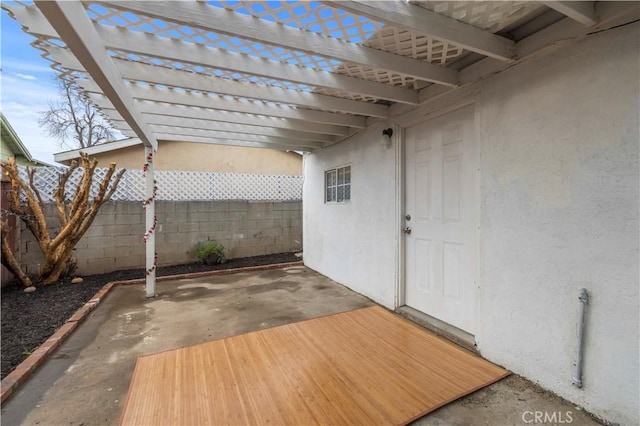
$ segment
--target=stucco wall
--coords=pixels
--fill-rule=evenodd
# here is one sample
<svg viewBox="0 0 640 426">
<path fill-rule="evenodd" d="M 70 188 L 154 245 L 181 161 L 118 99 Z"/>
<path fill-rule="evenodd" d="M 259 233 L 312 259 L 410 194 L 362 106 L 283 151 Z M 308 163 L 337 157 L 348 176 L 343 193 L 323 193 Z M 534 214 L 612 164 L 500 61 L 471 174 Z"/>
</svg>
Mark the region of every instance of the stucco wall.
<svg viewBox="0 0 640 426">
<path fill-rule="evenodd" d="M 638 424 L 639 400 L 639 192 L 638 55 L 639 23 L 591 36 L 573 46 L 519 65 L 482 82 L 474 103 L 481 162 L 481 186 L 480 269 L 478 298 L 478 347 L 484 357 L 523 375 L 609 421 L 625 424 Z M 399 246 L 394 239 L 394 205 L 396 197 L 395 155 L 376 143 L 380 129 L 373 129 L 333 147 L 306 157 L 304 198 L 305 264 L 387 306 L 393 306 L 395 251 Z M 352 163 L 352 201 L 350 205 L 323 205 L 322 200 L 323 170 L 346 163 Z M 584 366 L 584 387 L 580 390 L 571 385 L 576 349 L 578 290 L 583 286 L 590 291 Z"/>
<path fill-rule="evenodd" d="M 638 56 L 639 25 L 635 25 L 595 36 L 573 47 L 539 59 L 493 78 L 482 88 L 476 110 L 482 157 L 481 290 L 481 331 L 477 337 L 483 355 L 610 420 L 624 424 L 638 424 L 639 359 L 638 262 L 639 189 Z M 578 289 L 587 287 L 590 297 L 586 334 L 584 387 L 581 391 L 570 385 L 576 351 L 576 325 L 578 313 Z"/>
<path fill-rule="evenodd" d="M 275 150 L 207 144 L 162 141 L 155 157 L 154 165 L 157 170 L 164 170 L 233 173 L 243 173 L 297 175 L 302 175 L 302 161 L 301 156 L 295 153 Z M 144 161 L 144 147 L 140 145 L 99 154 L 91 155 L 97 159 L 102 167 L 106 167 L 109 162 L 116 161 L 118 168 L 140 169 Z"/>
<path fill-rule="evenodd" d="M 301 250 L 301 202 L 196 201 L 182 202 L 160 201 L 156 203 L 156 248 L 159 266 L 196 262 L 195 250 L 198 244 L 209 240 L 221 243 L 225 248 L 227 258 L 243 257 L 297 251 Z M 145 267 L 145 246 L 141 238 L 145 232 L 144 215 L 140 202 L 110 202 L 103 205 L 90 228 L 76 246 L 74 257 L 77 261 L 78 273 L 87 275 L 127 269 L 141 268 Z M 36 273 L 42 261 L 42 255 L 31 233 L 22 225 L 20 249 L 23 268 L 27 273 Z M 47 208 L 47 219 L 50 226 L 57 224 L 54 206 L 50 204 Z"/>
<path fill-rule="evenodd" d="M 317 153 L 305 155 L 305 180 L 303 192 L 303 235 L 305 248 L 304 259 L 306 265 L 390 308 L 394 306 L 395 254 L 396 247 L 394 215 L 395 211 L 393 196 L 395 185 L 395 157 L 393 149 L 387 149 L 379 143 L 382 126 L 376 126 L 365 131 L 347 142 L 332 146 Z M 324 204 L 324 170 L 343 165 L 351 165 L 351 201 L 347 203 Z"/>
</svg>

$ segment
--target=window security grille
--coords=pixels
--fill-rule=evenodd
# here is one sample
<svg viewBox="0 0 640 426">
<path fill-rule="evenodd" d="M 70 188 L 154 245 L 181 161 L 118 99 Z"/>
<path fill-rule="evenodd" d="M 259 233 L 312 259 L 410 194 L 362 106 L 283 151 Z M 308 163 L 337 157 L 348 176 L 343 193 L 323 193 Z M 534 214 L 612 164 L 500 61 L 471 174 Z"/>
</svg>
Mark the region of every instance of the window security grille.
<svg viewBox="0 0 640 426">
<path fill-rule="evenodd" d="M 340 203 L 350 201 L 351 191 L 351 167 L 349 166 L 341 167 L 325 171 L 325 203 L 333 203 L 335 202 Z"/>
</svg>

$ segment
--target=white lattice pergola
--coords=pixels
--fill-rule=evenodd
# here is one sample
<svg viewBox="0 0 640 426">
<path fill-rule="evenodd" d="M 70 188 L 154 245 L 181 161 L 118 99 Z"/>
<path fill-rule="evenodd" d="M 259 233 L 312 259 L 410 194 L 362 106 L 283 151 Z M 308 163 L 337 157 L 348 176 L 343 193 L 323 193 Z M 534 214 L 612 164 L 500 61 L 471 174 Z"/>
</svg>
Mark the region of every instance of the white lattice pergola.
<svg viewBox="0 0 640 426">
<path fill-rule="evenodd" d="M 638 19 L 637 2 L 549 1 L 262 1 L 231 0 L 209 1 L 68 1 L 36 0 L 34 4 L 4 1 L 2 5 L 35 38 L 34 46 L 42 50 L 63 78 L 73 79 L 113 124 L 127 136 L 138 136 L 146 145 L 147 226 L 152 232 L 154 225 L 154 196 L 153 153 L 160 140 L 195 142 L 305 151 L 319 150 L 351 136 L 375 122 L 404 114 L 461 90 L 481 78 L 596 31 Z M 151 231 L 147 239 L 147 296 L 155 296 L 155 242 Z"/>
</svg>

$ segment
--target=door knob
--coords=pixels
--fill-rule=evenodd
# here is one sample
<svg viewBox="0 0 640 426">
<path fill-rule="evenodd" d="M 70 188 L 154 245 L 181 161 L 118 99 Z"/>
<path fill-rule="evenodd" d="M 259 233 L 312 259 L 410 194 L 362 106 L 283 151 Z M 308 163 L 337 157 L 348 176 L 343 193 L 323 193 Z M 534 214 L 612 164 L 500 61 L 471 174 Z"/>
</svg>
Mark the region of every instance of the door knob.
<svg viewBox="0 0 640 426">
<path fill-rule="evenodd" d="M 403 232 L 407 234 L 411 234 L 411 230 L 412 231 L 410 227 L 409 228 L 408 226 L 404 228 L 403 231 Z"/>
</svg>

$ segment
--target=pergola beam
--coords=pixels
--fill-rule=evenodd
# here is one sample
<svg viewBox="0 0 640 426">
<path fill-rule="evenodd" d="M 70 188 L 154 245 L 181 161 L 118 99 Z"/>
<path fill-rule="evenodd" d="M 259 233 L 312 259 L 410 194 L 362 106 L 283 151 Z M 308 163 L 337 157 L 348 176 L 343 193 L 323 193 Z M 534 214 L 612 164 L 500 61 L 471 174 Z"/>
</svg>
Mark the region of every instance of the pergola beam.
<svg viewBox="0 0 640 426">
<path fill-rule="evenodd" d="M 255 125 L 248 125 L 220 122 L 214 122 L 206 120 L 153 115 L 145 117 L 151 129 L 155 133 L 172 133 L 166 128 L 173 127 L 184 132 L 185 129 L 193 129 L 215 131 L 220 131 L 247 134 L 271 136 L 304 141 L 313 141 L 323 143 L 330 143 L 336 140 L 335 136 L 317 134 L 291 130 L 266 127 Z M 112 121 L 115 126 L 120 128 L 119 124 L 125 124 L 125 122 L 119 122 L 112 118 Z"/>
<path fill-rule="evenodd" d="M 89 18 L 81 2 L 66 2 L 55 0 L 37 0 L 36 4 L 42 13 L 51 24 L 58 35 L 78 59 L 84 68 L 119 112 L 145 146 L 145 157 L 148 164 L 146 172 L 145 191 L 148 202 L 145 203 L 145 224 L 147 231 L 144 238 L 145 244 L 146 281 L 145 285 L 147 297 L 156 297 L 156 256 L 155 235 L 153 231 L 155 227 L 155 183 L 153 163 L 152 158 L 158 146 L 157 140 L 144 121 L 141 114 L 137 111 L 133 99 L 124 87 L 124 83 L 99 36 L 94 25 Z"/>
<path fill-rule="evenodd" d="M 147 34 L 137 33 L 103 25 L 92 24 L 106 47 L 117 50 L 206 67 L 301 84 L 313 87 L 318 87 L 414 105 L 418 102 L 417 92 L 412 89 L 397 87 L 353 77 L 273 61 L 244 54 L 230 53 L 223 49 L 213 48 Z M 12 11 L 21 24 L 27 27 L 32 34 L 49 38 L 60 38 L 43 15 L 25 7 L 11 7 L 7 8 Z M 173 9 L 180 9 L 174 3 Z M 180 2 L 181 7 L 188 2 Z M 397 55 L 391 55 L 397 58 L 403 58 Z M 420 64 L 431 65 L 421 61 Z"/>
<path fill-rule="evenodd" d="M 388 117 L 387 107 L 383 105 L 377 105 L 367 102 L 339 98 L 325 95 L 267 86 L 260 86 L 253 83 L 245 83 L 213 76 L 211 76 L 140 63 L 114 58 L 113 61 L 123 78 L 134 81 L 141 81 L 149 83 L 189 89 L 222 95 L 227 95 L 244 98 L 251 98 L 297 105 L 314 108 L 331 109 L 337 111 L 383 118 Z M 50 51 L 54 60 L 69 70 L 84 71 L 81 65 L 67 49 L 52 47 Z"/>
<path fill-rule="evenodd" d="M 156 129 L 155 134 L 165 134 L 180 136 L 190 136 L 229 140 L 235 140 L 251 142 L 259 142 L 269 144 L 277 144 L 283 146 L 288 146 L 290 150 L 299 147 L 304 147 L 314 149 L 321 148 L 328 143 L 302 140 L 297 140 L 281 137 L 268 136 L 268 135 L 241 133 L 233 132 L 195 129 L 189 128 L 181 128 L 169 126 L 156 125 L 151 126 Z"/>
<path fill-rule="evenodd" d="M 592 31 L 597 30 L 604 30 L 640 19 L 640 8 L 636 2 L 605 2 L 596 3 L 597 25 L 593 28 L 587 27 L 567 17 L 519 41 L 516 45 L 516 55 L 517 61 L 529 60 L 534 57 L 545 54 L 580 40 Z M 481 79 L 505 69 L 509 64 L 490 58 L 486 58 L 460 71 L 461 88 L 449 89 L 433 85 L 420 90 L 421 106 L 413 110 L 412 114 L 419 114 L 430 104 L 447 97 L 455 97 L 457 92 L 466 90 L 464 89 Z M 397 104 L 389 108 L 392 117 L 402 115 L 409 109 L 405 106 Z"/>
<path fill-rule="evenodd" d="M 126 82 L 126 86 L 134 99 L 205 108 L 285 118 L 289 118 L 327 124 L 352 127 L 362 129 L 366 127 L 366 118 L 361 116 L 309 110 L 291 107 L 282 107 L 255 101 L 242 101 L 235 99 L 228 99 L 193 93 L 181 92 L 170 89 L 137 85 Z M 105 96 L 95 96 L 89 95 L 100 108 L 104 103 Z M 78 82 L 86 91 L 91 82 Z M 93 92 L 101 95 L 101 92 Z"/>
<path fill-rule="evenodd" d="M 365 16 L 392 26 L 432 37 L 436 39 L 457 45 L 467 50 L 505 61 L 513 60 L 515 46 L 513 41 L 473 26 L 439 14 L 418 6 L 401 1 L 349 1 L 345 0 L 338 3 L 331 1 L 323 1 L 323 3 L 348 11 L 355 14 Z"/>
<path fill-rule="evenodd" d="M 201 121 L 240 124 L 270 128 L 291 130 L 317 134 L 344 137 L 352 133 L 348 127 L 323 124 L 293 119 L 273 117 L 203 108 L 189 107 L 156 102 L 136 101 L 138 108 L 150 125 L 160 121 L 190 119 L 195 119 Z M 105 104 L 99 108 L 114 121 L 125 123 L 114 108 Z"/>
<path fill-rule="evenodd" d="M 385 70 L 389 72 L 406 75 L 421 80 L 452 86 L 457 84 L 457 71 L 425 62 L 329 37 L 279 24 L 262 19 L 244 15 L 221 8 L 208 5 L 203 2 L 181 2 L 179 8 L 171 1 L 135 2 L 112 1 L 101 3 L 107 6 L 197 28 L 270 44 L 325 57 L 337 59 L 341 61 Z M 338 6 L 342 8 L 342 1 Z"/>
<path fill-rule="evenodd" d="M 150 146 L 157 150 L 157 142 L 147 127 L 140 113 L 136 110 L 133 100 L 125 88 L 121 77 L 111 59 L 106 52 L 105 47 L 96 31 L 95 26 L 88 17 L 82 4 L 78 2 L 69 2 L 54 0 L 39 0 L 35 3 L 58 35 L 78 59 L 96 83 L 145 145 Z"/>
<path fill-rule="evenodd" d="M 586 26 L 591 26 L 597 24 L 597 19 L 595 7 L 595 1 L 544 1 L 543 3 L 547 6 L 580 23 Z"/>
<path fill-rule="evenodd" d="M 193 136 L 178 136 L 170 134 L 156 134 L 159 141 L 181 142 L 190 143 L 205 143 L 218 145 L 237 146 L 241 147 L 258 148 L 275 149 L 285 151 L 292 151 L 311 152 L 315 150 L 307 147 L 294 147 L 283 145 L 260 142 L 251 142 L 240 140 L 233 140 L 213 138 Z"/>
<path fill-rule="evenodd" d="M 358 80 L 353 78 L 276 62 L 243 54 L 231 53 L 222 49 L 216 49 L 194 44 L 188 44 L 180 41 L 165 39 L 152 35 L 136 33 L 126 33 L 116 28 L 101 27 L 98 31 L 108 47 L 119 50 L 130 51 L 135 47 L 135 54 L 139 54 L 218 69 L 227 70 L 245 74 L 261 76 L 282 81 L 289 81 L 314 87 L 318 86 L 332 89 L 349 91 L 349 83 L 343 79 Z M 361 107 L 371 115 L 387 117 L 386 113 L 381 105 L 370 105 Z"/>
<path fill-rule="evenodd" d="M 598 22 L 596 26 L 592 28 L 586 26 L 570 18 L 566 18 L 518 42 L 516 46 L 516 55 L 520 61 L 557 48 L 586 36 L 590 32 L 596 30 L 602 30 L 626 23 L 631 22 L 640 18 L 640 7 L 637 2 L 609 1 L 602 1 L 597 3 L 595 13 L 598 17 Z"/>
</svg>

